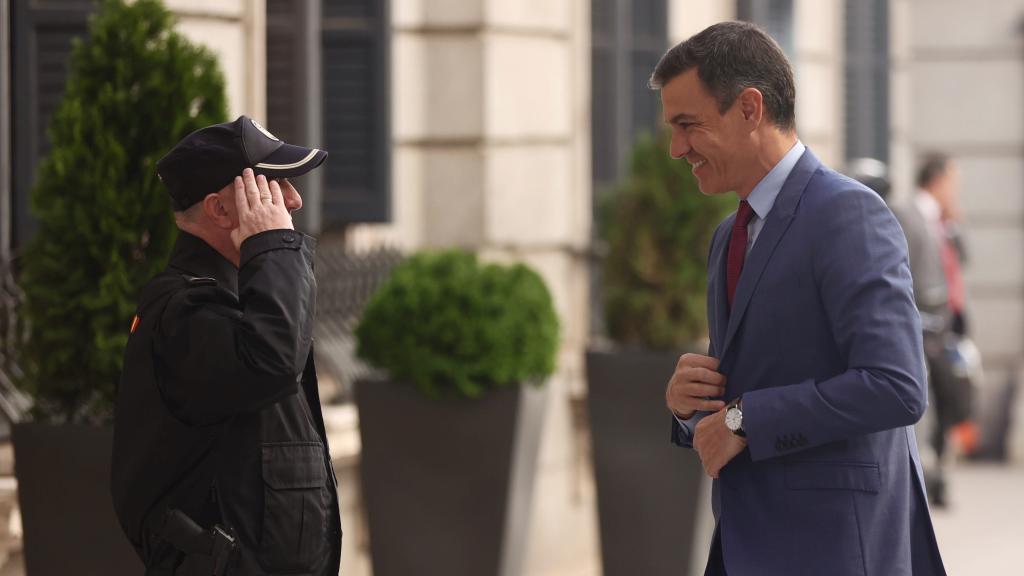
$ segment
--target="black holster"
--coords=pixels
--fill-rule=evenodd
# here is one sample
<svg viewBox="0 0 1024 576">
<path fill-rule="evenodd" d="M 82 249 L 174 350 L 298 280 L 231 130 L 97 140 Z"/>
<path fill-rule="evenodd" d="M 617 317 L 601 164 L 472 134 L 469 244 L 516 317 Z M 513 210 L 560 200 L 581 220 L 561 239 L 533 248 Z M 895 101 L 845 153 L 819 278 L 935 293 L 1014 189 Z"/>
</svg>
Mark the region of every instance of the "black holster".
<svg viewBox="0 0 1024 576">
<path fill-rule="evenodd" d="M 165 514 L 158 530 L 158 537 L 185 556 L 185 563 L 209 566 L 209 576 L 225 576 L 230 560 L 237 546 L 236 539 L 228 528 L 218 525 L 205 530 L 180 510 L 169 509 Z M 165 561 L 155 563 L 147 569 L 146 576 L 171 576 L 181 562 L 175 560 L 172 565 Z M 195 557 L 192 562 L 188 561 L 190 556 Z"/>
</svg>

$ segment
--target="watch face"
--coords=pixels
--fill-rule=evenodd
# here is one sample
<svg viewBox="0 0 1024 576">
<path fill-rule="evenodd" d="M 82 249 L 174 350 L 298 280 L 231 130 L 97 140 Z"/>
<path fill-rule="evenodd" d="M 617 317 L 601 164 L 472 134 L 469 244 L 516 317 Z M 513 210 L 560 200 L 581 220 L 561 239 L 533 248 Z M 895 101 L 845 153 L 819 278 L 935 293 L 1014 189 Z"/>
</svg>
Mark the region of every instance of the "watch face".
<svg viewBox="0 0 1024 576">
<path fill-rule="evenodd" d="M 741 428 L 742 424 L 742 413 L 734 407 L 726 412 L 725 418 L 725 422 L 728 429 L 735 432 Z"/>
</svg>

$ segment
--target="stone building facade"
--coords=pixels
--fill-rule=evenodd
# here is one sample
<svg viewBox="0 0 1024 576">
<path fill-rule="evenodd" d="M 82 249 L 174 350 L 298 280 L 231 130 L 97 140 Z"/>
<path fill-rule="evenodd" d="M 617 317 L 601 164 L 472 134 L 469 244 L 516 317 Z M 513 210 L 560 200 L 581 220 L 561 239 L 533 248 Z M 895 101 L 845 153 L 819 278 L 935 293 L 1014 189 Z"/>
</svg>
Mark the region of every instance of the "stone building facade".
<svg viewBox="0 0 1024 576">
<path fill-rule="evenodd" d="M 577 409 L 584 394 L 583 353 L 594 332 L 596 306 L 592 304 L 593 202 L 603 175 L 620 176 L 634 130 L 656 128 L 657 95 L 640 84 L 651 55 L 717 21 L 745 16 L 775 32 L 794 63 L 798 88 L 798 130 L 803 141 L 824 161 L 839 170 L 852 155 L 875 154 L 891 163 L 897 195 L 911 192 L 915 160 L 928 149 L 950 152 L 962 167 L 966 232 L 973 257 L 966 276 L 975 334 L 992 384 L 1017 373 L 1024 348 L 1024 102 L 1024 0 L 988 0 L 982 5 L 951 0 L 368 0 L 223 0 L 166 0 L 180 18 L 179 30 L 217 52 L 226 75 L 231 113 L 267 119 L 270 130 L 328 148 L 345 170 L 308 183 L 306 228 L 360 250 L 386 245 L 407 251 L 456 246 L 476 250 L 489 260 L 529 262 L 550 286 L 563 327 L 559 369 L 549 384 L 549 411 L 525 565 L 528 574 L 597 573 L 599 564 L 595 511 L 586 448 Z M 62 10 L 88 11 L 88 1 L 0 0 L 0 211 L 0 259 L 9 259 L 30 229 L 24 212 L 27 162 L 19 143 L 41 150 L 39 127 L 19 121 L 21 86 L 13 73 L 29 61 L 13 41 L 15 27 L 30 21 L 46 33 L 46 21 Z M 346 497 L 346 574 L 368 573 L 355 492 Z M 630 105 L 608 101 L 606 62 L 595 57 L 597 45 L 620 55 L 613 79 L 629 86 L 613 98 L 631 98 Z M 379 167 L 359 190 L 341 190 L 331 179 L 360 178 L 359 160 Z M 362 221 L 337 215 L 366 196 L 373 200 Z M 608 33 L 624 18 L 646 23 L 625 36 Z M 355 88 L 334 82 L 347 70 L 366 81 Z M 1016 457 L 1024 457 L 1024 427 L 1017 427 Z M 346 144 L 346 125 L 366 139 Z M 339 428 L 351 430 L 353 420 L 339 416 Z M 334 108 L 353 101 L 353 115 Z M 342 443 L 358 453 L 358 440 Z"/>
</svg>

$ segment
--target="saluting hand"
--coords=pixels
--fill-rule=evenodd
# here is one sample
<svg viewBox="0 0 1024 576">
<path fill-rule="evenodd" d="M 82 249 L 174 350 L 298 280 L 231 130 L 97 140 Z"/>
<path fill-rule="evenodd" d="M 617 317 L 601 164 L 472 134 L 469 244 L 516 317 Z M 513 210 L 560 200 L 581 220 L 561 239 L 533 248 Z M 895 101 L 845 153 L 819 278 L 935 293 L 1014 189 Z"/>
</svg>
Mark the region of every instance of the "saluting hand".
<svg viewBox="0 0 1024 576">
<path fill-rule="evenodd" d="M 239 223 L 238 227 L 231 231 L 231 237 L 237 249 L 249 237 L 264 231 L 279 229 L 294 229 L 292 218 L 285 204 L 280 186 L 277 181 L 268 181 L 264 175 L 255 176 L 252 169 L 246 167 L 241 176 L 235 177 L 234 184 L 235 200 Z"/>
</svg>

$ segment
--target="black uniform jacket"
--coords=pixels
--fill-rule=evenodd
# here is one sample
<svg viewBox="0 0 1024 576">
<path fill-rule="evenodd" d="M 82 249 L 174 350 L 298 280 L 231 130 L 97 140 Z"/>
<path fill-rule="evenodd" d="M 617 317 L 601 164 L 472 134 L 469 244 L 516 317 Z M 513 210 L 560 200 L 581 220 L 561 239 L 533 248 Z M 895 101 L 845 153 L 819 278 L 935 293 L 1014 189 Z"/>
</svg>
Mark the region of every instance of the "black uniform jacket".
<svg viewBox="0 0 1024 576">
<path fill-rule="evenodd" d="M 341 537 L 336 488 L 319 400 L 312 348 L 316 287 L 312 269 L 315 240 L 291 230 L 274 230 L 255 235 L 242 243 L 239 269 L 200 239 L 181 232 L 166 270 L 144 288 L 127 350 L 117 399 L 111 492 L 122 526 L 153 574 L 210 574 L 201 557 L 186 556 L 164 539 L 159 520 L 168 508 L 181 510 L 206 529 L 217 523 L 231 529 L 240 545 L 227 574 L 256 575 L 286 574 L 337 575 L 340 555 Z"/>
</svg>

